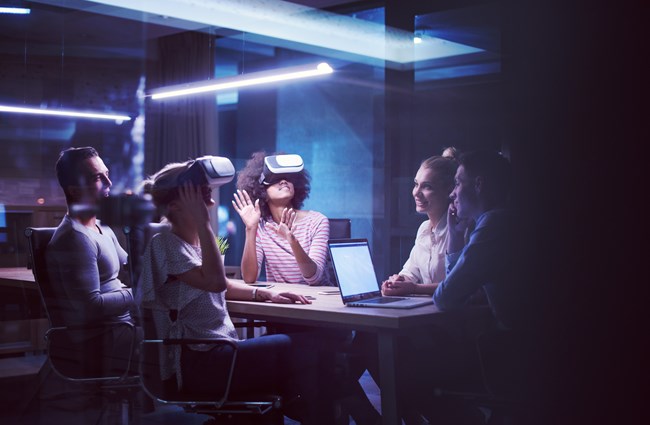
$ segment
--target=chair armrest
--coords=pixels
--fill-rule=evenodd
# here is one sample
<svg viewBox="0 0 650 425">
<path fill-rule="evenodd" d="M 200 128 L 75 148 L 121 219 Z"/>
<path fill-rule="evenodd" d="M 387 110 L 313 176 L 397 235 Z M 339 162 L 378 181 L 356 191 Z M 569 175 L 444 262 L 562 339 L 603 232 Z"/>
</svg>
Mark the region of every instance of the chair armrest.
<svg viewBox="0 0 650 425">
<path fill-rule="evenodd" d="M 51 332 L 56 331 L 63 331 L 86 330 L 108 328 L 124 326 L 134 329 L 135 327 L 132 323 L 128 322 L 122 322 L 118 321 L 116 322 L 107 322 L 87 324 L 70 325 L 64 326 L 52 327 L 47 331 L 46 335 Z"/>
<path fill-rule="evenodd" d="M 158 340 L 164 345 L 179 345 L 202 344 L 227 345 L 231 346 L 234 350 L 238 350 L 238 345 L 237 341 L 223 338 L 193 338 L 173 339 L 170 338 L 166 339 Z M 155 342 L 155 340 L 147 340 L 147 342 Z"/>
<path fill-rule="evenodd" d="M 265 321 L 250 321 L 248 322 L 234 322 L 233 324 L 235 328 L 243 328 L 262 327 L 267 326 L 267 322 Z"/>
<path fill-rule="evenodd" d="M 207 344 L 222 345 L 230 346 L 233 350 L 230 362 L 230 366 L 223 396 L 219 401 L 214 402 L 217 407 L 222 406 L 228 399 L 233 375 L 237 357 L 238 345 L 237 341 L 224 338 L 189 338 L 177 339 L 167 338 L 165 339 L 146 339 L 141 342 L 142 345 L 147 344 L 160 344 L 168 346 L 173 345 Z"/>
</svg>

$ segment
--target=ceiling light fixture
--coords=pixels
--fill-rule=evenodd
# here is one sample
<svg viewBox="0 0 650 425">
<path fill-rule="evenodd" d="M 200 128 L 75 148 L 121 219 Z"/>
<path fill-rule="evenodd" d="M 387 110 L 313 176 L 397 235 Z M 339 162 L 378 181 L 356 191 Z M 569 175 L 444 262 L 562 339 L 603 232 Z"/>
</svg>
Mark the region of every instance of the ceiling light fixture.
<svg viewBox="0 0 650 425">
<path fill-rule="evenodd" d="M 0 14 L 18 14 L 22 15 L 29 14 L 31 13 L 31 9 L 27 8 L 17 7 L 0 7 Z"/>
<path fill-rule="evenodd" d="M 131 120 L 130 116 L 122 115 L 91 112 L 82 112 L 70 110 L 57 110 L 41 108 L 18 107 L 7 105 L 0 105 L 0 112 L 28 114 L 56 116 L 81 118 L 114 120 L 118 123 Z"/>
<path fill-rule="evenodd" d="M 152 99 L 159 100 L 174 97 L 239 88 L 276 82 L 314 77 L 333 73 L 333 68 L 328 64 L 324 62 L 316 65 L 297 66 L 276 70 L 256 72 L 248 74 L 214 80 L 176 85 L 152 90 L 151 95 Z"/>
<path fill-rule="evenodd" d="M 386 25 L 318 9 L 293 2 L 280 0 L 152 0 L 144 1 L 122 0 L 88 0 L 83 3 L 96 3 L 83 11 L 123 17 L 166 26 L 174 26 L 186 30 L 198 30 L 215 27 L 231 29 L 245 34 L 246 40 L 267 45 L 303 51 L 321 56 L 325 55 L 348 61 L 362 61 L 373 66 L 408 69 L 418 62 L 476 53 L 486 53 L 482 49 L 448 40 L 444 44 L 437 41 L 443 40 L 432 36 L 424 38 L 414 49 L 413 32 L 385 26 Z M 41 3 L 59 5 L 62 0 L 32 0 Z"/>
</svg>

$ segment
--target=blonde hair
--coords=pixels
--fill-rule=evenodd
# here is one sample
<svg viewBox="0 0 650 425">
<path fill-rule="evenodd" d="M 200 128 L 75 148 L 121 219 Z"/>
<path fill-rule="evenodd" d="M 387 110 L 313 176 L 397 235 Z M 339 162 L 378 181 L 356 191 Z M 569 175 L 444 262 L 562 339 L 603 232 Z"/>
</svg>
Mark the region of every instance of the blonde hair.
<svg viewBox="0 0 650 425">
<path fill-rule="evenodd" d="M 444 157 L 452 158 L 453 159 L 458 160 L 460 156 L 460 152 L 456 147 L 450 146 L 448 147 L 447 147 L 443 150 L 442 155 Z"/>
<path fill-rule="evenodd" d="M 442 187 L 449 192 L 453 190 L 456 171 L 459 163 L 454 159 L 450 157 L 440 156 L 433 156 L 423 160 L 420 167 L 434 171 L 437 179 L 441 182 Z"/>
<path fill-rule="evenodd" d="M 179 163 L 170 163 L 166 165 L 160 170 L 151 176 L 143 182 L 143 192 L 151 195 L 154 204 L 157 208 L 160 215 L 171 220 L 169 208 L 170 203 L 177 199 L 179 195 L 178 177 L 189 168 L 190 161 Z"/>
</svg>

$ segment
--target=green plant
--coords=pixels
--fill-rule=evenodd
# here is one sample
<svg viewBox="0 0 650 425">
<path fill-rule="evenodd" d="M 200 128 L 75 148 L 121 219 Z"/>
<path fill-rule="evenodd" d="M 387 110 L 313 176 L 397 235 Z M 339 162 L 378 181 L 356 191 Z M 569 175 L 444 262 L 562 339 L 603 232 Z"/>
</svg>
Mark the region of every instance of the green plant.
<svg viewBox="0 0 650 425">
<path fill-rule="evenodd" d="M 229 244 L 227 240 L 227 238 L 220 236 L 216 236 L 216 240 L 218 248 L 222 256 L 223 256 L 229 247 Z"/>
</svg>

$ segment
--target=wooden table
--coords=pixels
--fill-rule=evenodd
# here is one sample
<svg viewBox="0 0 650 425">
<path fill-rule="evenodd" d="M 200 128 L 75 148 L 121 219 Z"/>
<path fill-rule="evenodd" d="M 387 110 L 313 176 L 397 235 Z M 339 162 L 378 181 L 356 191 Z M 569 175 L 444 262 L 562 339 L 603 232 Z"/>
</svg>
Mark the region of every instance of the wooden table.
<svg viewBox="0 0 650 425">
<path fill-rule="evenodd" d="M 37 290 L 33 274 L 31 270 L 24 267 L 14 267 L 12 268 L 0 268 L 0 286 L 5 287 L 12 287 L 22 289 L 30 289 Z"/>
<path fill-rule="evenodd" d="M 447 327 L 467 320 L 485 320 L 491 315 L 488 308 L 476 308 L 453 312 L 440 312 L 433 304 L 409 309 L 375 308 L 361 307 L 345 307 L 339 294 L 327 295 L 319 293 L 337 288 L 273 283 L 275 291 L 290 291 L 314 297 L 311 305 L 262 303 L 231 300 L 227 302 L 229 312 L 232 317 L 263 320 L 273 322 L 366 331 L 376 333 L 378 338 L 379 364 L 382 382 L 381 389 L 381 403 L 383 423 L 392 425 L 401 424 L 397 394 L 398 390 L 396 383 L 397 372 L 396 355 L 396 345 L 398 336 L 406 332 L 433 326 Z M 37 290 L 32 272 L 25 268 L 0 269 L 0 286 L 18 287 Z"/>
<path fill-rule="evenodd" d="M 331 287 L 319 287 L 274 283 L 273 291 L 289 291 L 315 297 L 311 305 L 262 303 L 258 302 L 228 301 L 228 309 L 231 316 L 274 322 L 367 331 L 377 334 L 381 380 L 381 404 L 383 424 L 401 424 L 397 394 L 398 390 L 396 382 L 397 373 L 396 354 L 397 337 L 405 332 L 417 330 L 430 326 L 438 326 L 447 327 L 452 323 L 469 320 L 481 320 L 489 316 L 489 310 L 485 308 L 470 309 L 457 312 L 440 312 L 434 305 L 430 305 L 406 309 L 356 307 L 347 307 L 343 305 L 340 295 L 322 295 L 322 291 L 336 289 Z"/>
<path fill-rule="evenodd" d="M 45 315 L 32 271 L 24 267 L 15 267 L 13 268 L 0 268 L 0 308 L 2 312 L 0 319 L 0 354 L 36 353 L 41 351 L 45 348 L 44 335 L 48 327 L 48 321 Z M 5 317 L 4 310 L 6 306 L 11 306 L 9 317 Z M 19 309 L 15 310 L 17 304 Z"/>
</svg>

